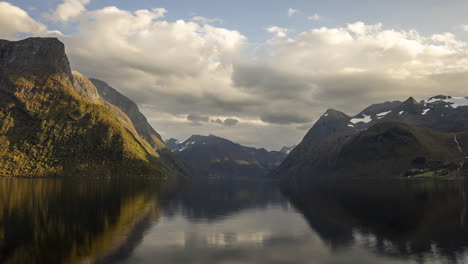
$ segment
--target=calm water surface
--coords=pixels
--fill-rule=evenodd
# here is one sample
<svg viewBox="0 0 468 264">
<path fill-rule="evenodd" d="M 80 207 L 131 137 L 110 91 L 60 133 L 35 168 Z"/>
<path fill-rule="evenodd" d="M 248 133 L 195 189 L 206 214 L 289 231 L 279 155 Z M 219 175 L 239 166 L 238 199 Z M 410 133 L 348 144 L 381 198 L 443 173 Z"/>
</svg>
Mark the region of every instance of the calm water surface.
<svg viewBox="0 0 468 264">
<path fill-rule="evenodd" d="M 465 181 L 441 181 L 347 182 L 328 187 L 304 188 L 300 186 L 292 186 L 282 193 L 274 181 L 219 181 L 193 182 L 182 188 L 169 188 L 155 180 L 136 181 L 84 180 L 44 180 L 0 179 L 0 263 L 252 263 L 468 263 L 468 229 L 466 217 Z"/>
</svg>

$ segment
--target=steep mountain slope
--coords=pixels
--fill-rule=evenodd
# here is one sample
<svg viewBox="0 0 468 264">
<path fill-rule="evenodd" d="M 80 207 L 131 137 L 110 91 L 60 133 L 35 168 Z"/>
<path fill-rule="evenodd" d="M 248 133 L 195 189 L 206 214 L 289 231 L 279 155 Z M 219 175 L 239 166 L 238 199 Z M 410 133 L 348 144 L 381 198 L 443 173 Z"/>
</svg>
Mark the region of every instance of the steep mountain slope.
<svg viewBox="0 0 468 264">
<path fill-rule="evenodd" d="M 105 102 L 105 106 L 112 110 L 119 118 L 122 123 L 127 124 L 127 127 L 133 132 L 134 130 L 134 135 L 146 144 L 148 144 L 151 149 L 157 152 L 162 162 L 172 170 L 183 175 L 188 175 L 190 174 L 186 164 L 185 164 L 172 153 L 165 145 L 161 137 L 148 122 L 146 117 L 141 113 L 137 104 L 104 82 L 96 79 L 89 79 L 88 81 L 95 89 L 101 99 Z M 92 93 L 94 96 L 94 91 Z"/>
<path fill-rule="evenodd" d="M 107 101 L 122 110 L 131 119 L 133 124 L 139 135 L 145 139 L 155 150 L 165 148 L 165 145 L 161 137 L 151 126 L 148 122 L 146 118 L 140 111 L 137 105 L 127 97 L 123 95 L 103 81 L 91 78 L 90 80 L 95 86 L 100 96 Z"/>
<path fill-rule="evenodd" d="M 283 146 L 280 151 L 280 152 L 285 154 L 286 155 L 287 155 L 297 146 L 295 145 L 291 146 Z"/>
<path fill-rule="evenodd" d="M 83 80 L 75 79 L 70 69 L 64 46 L 59 40 L 51 38 L 31 38 L 14 42 L 0 40 L 0 176 L 37 176 L 60 175 L 101 175 L 111 176 L 118 174 L 163 176 L 164 167 L 157 159 L 157 153 L 136 138 L 132 132 L 121 123 L 113 112 L 104 106 L 90 101 L 76 92 L 74 84 Z M 92 93 L 87 96 L 96 97 Z"/>
<path fill-rule="evenodd" d="M 77 93 L 81 96 L 87 99 L 93 103 L 101 105 L 107 108 L 114 113 L 117 118 L 135 137 L 139 138 L 139 135 L 132 121 L 127 114 L 117 107 L 100 96 L 96 87 L 88 78 L 84 76 L 79 72 L 73 71 L 72 73 L 74 84 L 74 88 Z M 152 148 L 149 143 L 144 140 L 140 139 L 141 143 L 151 152 Z"/>
<path fill-rule="evenodd" d="M 328 110 L 315 124 L 300 143 L 285 160 L 276 172 L 281 175 L 300 175 L 308 179 L 364 177 L 372 178 L 408 176 L 442 176 L 467 174 L 468 170 L 464 165 L 468 148 L 467 140 L 468 122 L 468 99 L 443 96 L 437 96 L 417 103 L 412 97 L 404 102 L 389 102 L 368 107 L 356 116 L 350 117 L 343 113 L 333 110 Z"/>
<path fill-rule="evenodd" d="M 185 141 L 181 143 L 174 139 L 169 139 L 166 145 L 172 147 L 172 151 L 190 166 L 196 176 L 203 177 L 228 178 L 263 177 L 279 165 L 286 155 L 278 151 L 268 151 L 264 149 L 257 149 L 243 146 L 222 138 L 211 135 L 207 136 L 194 135 Z"/>
</svg>

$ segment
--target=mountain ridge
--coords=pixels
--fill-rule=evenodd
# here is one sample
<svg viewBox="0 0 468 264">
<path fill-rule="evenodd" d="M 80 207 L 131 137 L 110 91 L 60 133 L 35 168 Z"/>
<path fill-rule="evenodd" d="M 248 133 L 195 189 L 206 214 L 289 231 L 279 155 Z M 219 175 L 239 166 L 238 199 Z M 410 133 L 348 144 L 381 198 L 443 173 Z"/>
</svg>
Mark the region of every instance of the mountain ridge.
<svg viewBox="0 0 468 264">
<path fill-rule="evenodd" d="M 245 178 L 264 177 L 272 170 L 277 167 L 287 154 L 277 151 L 268 151 L 263 148 L 258 149 L 250 147 L 246 147 L 223 138 L 212 135 L 207 136 L 197 135 L 193 135 L 186 140 L 182 142 L 172 138 L 166 141 L 168 147 L 179 157 L 189 165 L 196 176 L 200 177 L 217 178 Z"/>
<path fill-rule="evenodd" d="M 130 123 L 136 136 L 141 138 L 143 142 L 147 142 L 150 146 L 159 156 L 162 162 L 170 168 L 180 174 L 188 176 L 190 174 L 186 164 L 185 164 L 180 160 L 168 149 L 159 133 L 149 124 L 147 118 L 141 113 L 137 104 L 127 97 L 103 81 L 93 78 L 88 79 L 95 87 L 99 96 L 104 100 L 110 104 L 112 109 L 116 108 L 115 112 L 117 113 L 122 112 L 127 118 L 123 118 L 123 122 Z"/>
<path fill-rule="evenodd" d="M 0 176 L 43 177 L 47 176 L 84 175 L 90 176 L 147 175 L 162 177 L 171 171 L 158 159 L 157 153 L 140 140 L 120 121 L 112 110 L 102 104 L 95 103 L 80 95 L 75 86 L 78 81 L 86 81 L 85 77 L 77 76 L 75 81 L 65 50 L 65 46 L 56 38 L 29 38 L 21 41 L 0 40 L 0 114 Z M 87 86 L 85 82 L 80 84 Z"/>
<path fill-rule="evenodd" d="M 287 179 L 287 174 L 300 175 L 304 179 L 369 177 L 436 176 L 443 176 L 466 175 L 468 171 L 464 164 L 467 158 L 468 146 L 467 138 L 468 124 L 468 97 L 455 97 L 438 95 L 418 102 L 412 97 L 402 102 L 396 101 L 372 105 L 354 116 L 349 116 L 336 110 L 330 109 L 325 112 L 307 133 L 300 144 L 292 151 L 275 172 L 274 175 L 282 175 Z M 368 160 L 360 159 L 367 155 Z"/>
</svg>

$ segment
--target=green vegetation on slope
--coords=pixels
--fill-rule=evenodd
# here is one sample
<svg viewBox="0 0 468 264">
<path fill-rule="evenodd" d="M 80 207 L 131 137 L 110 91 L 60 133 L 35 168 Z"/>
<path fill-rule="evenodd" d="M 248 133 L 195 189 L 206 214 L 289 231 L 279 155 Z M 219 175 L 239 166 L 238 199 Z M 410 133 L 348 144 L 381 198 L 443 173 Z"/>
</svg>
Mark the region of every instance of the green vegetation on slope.
<svg viewBox="0 0 468 264">
<path fill-rule="evenodd" d="M 39 46 L 39 51 L 23 62 L 4 63 L 9 57 L 0 57 L 0 176 L 21 176 L 30 177 L 60 175 L 94 175 L 98 176 L 135 175 L 162 176 L 163 172 L 156 154 L 147 148 L 126 128 L 119 121 L 114 113 L 102 105 L 94 104 L 77 94 L 73 88 L 72 75 L 67 64 L 64 71 L 50 71 L 48 67 L 28 67 L 28 62 L 40 60 L 34 57 L 45 53 L 52 57 L 65 56 L 63 45 L 56 39 L 28 39 L 20 42 L 10 42 L 7 51 L 32 48 Z M 52 52 L 48 50 L 51 45 L 58 45 L 62 50 Z"/>
</svg>

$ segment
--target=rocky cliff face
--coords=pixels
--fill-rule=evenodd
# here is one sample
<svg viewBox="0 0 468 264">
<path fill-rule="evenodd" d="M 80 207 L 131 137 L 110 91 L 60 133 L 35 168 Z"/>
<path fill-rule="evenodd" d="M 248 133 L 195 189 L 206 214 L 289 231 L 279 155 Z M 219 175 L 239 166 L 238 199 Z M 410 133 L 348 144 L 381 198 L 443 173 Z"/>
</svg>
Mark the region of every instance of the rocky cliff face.
<svg viewBox="0 0 468 264">
<path fill-rule="evenodd" d="M 103 101 L 102 100 L 95 86 L 88 78 L 84 76 L 80 73 L 76 71 L 73 71 L 72 74 L 73 75 L 74 87 L 77 93 L 81 96 L 89 100 L 94 103 L 100 103 Z"/>
<path fill-rule="evenodd" d="M 65 53 L 65 47 L 61 42 L 53 38 L 30 38 L 24 40 L 13 42 L 5 40 L 0 40 L 0 64 L 1 70 L 0 75 L 2 88 L 6 88 L 9 78 L 13 78 L 21 76 L 35 77 L 38 78 L 49 74 L 55 74 L 69 81 L 73 80 L 68 59 Z"/>
<path fill-rule="evenodd" d="M 78 94 L 74 84 L 86 84 L 86 80 L 79 76 L 76 81 L 70 69 L 63 44 L 56 39 L 31 38 L 20 41 L 0 41 L 0 176 L 20 176 L 79 175 L 114 176 L 123 174 L 131 176 L 148 175 L 162 177 L 166 168 L 157 158 L 157 153 L 138 139 L 123 125 L 112 111 L 102 105 L 94 103 L 84 97 L 89 97 L 94 100 L 95 93 L 87 93 L 83 97 Z"/>
</svg>

